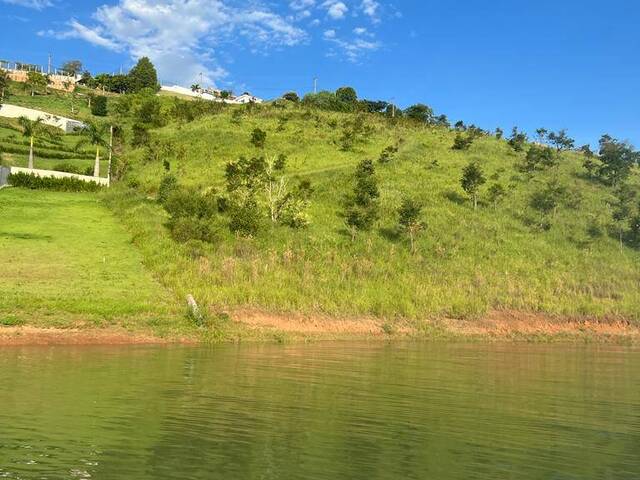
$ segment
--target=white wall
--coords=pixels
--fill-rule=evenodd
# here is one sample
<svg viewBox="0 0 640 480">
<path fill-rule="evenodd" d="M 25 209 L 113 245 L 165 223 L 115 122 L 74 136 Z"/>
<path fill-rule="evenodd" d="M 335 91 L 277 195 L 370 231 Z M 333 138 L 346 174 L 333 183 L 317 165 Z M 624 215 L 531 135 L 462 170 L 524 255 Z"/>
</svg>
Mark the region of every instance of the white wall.
<svg viewBox="0 0 640 480">
<path fill-rule="evenodd" d="M 109 179 L 107 178 L 82 175 L 65 172 L 35 169 L 27 169 L 29 168 L 10 166 L 9 169 L 11 174 L 16 173 L 22 173 L 31 174 L 40 177 L 65 178 L 75 178 L 87 182 L 94 182 L 100 185 L 109 186 Z"/>
<path fill-rule="evenodd" d="M 8 118 L 18 118 L 23 116 L 33 121 L 41 118 L 45 124 L 62 129 L 66 133 L 70 133 L 78 129 L 84 128 L 84 123 L 70 118 L 56 116 L 42 111 L 8 104 L 4 104 L 0 106 L 0 116 Z"/>
</svg>

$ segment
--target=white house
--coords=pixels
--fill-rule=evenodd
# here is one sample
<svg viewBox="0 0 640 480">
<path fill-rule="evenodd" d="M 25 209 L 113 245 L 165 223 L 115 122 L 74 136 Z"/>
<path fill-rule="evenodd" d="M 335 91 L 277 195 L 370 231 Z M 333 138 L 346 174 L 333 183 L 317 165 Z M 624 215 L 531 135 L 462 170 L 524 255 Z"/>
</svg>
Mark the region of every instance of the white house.
<svg viewBox="0 0 640 480">
<path fill-rule="evenodd" d="M 233 98 L 234 103 L 243 104 L 253 103 L 257 103 L 258 104 L 263 103 L 263 100 L 259 98 L 254 96 L 247 92 L 246 92 L 241 95 L 237 97 Z"/>
<path fill-rule="evenodd" d="M 209 89 L 192 91 L 194 90 L 176 85 L 172 86 L 161 86 L 162 91 L 168 92 L 205 100 L 232 104 L 263 103 L 263 99 L 254 96 L 246 92 L 237 97 L 231 96 L 225 99 L 224 100 L 221 96 L 222 91 Z"/>
</svg>

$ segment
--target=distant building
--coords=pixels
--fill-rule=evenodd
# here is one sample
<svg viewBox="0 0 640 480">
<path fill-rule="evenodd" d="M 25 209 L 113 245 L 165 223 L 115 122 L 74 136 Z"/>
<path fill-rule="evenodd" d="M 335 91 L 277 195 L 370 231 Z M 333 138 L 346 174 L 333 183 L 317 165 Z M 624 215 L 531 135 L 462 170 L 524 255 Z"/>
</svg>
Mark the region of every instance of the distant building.
<svg viewBox="0 0 640 480">
<path fill-rule="evenodd" d="M 247 92 L 246 92 L 241 95 L 237 97 L 234 98 L 235 103 L 241 104 L 256 103 L 263 103 L 263 100 L 259 98 L 254 96 Z"/>
<path fill-rule="evenodd" d="M 62 71 L 55 69 L 49 73 L 44 69 L 36 65 L 25 64 L 18 62 L 10 62 L 0 61 L 0 68 L 8 72 L 9 78 L 14 81 L 23 83 L 27 82 L 29 72 L 34 71 L 47 76 L 49 82 L 48 87 L 53 89 L 65 91 L 69 92 L 73 91 L 77 81 L 77 77 L 66 75 Z"/>
<path fill-rule="evenodd" d="M 166 86 L 161 86 L 161 91 L 197 98 L 205 100 L 230 104 L 263 103 L 263 99 L 254 96 L 247 92 L 237 97 L 231 95 L 226 98 L 222 98 L 222 91 L 220 90 L 208 88 L 194 90 L 176 85 L 172 86 Z"/>
</svg>

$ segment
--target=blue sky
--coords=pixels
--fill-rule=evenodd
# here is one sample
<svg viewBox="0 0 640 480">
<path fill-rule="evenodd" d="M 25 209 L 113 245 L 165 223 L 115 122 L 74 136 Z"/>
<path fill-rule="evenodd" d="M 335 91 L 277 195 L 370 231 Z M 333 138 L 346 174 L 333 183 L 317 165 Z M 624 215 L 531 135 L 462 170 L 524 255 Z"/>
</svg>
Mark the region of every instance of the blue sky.
<svg viewBox="0 0 640 480">
<path fill-rule="evenodd" d="M 594 143 L 605 132 L 640 146 L 640 2 L 633 0 L 480 1 L 468 0 L 281 0 L 0 0 L 0 58 L 45 64 L 50 52 L 57 66 L 66 60 L 80 58 L 93 73 L 130 68 L 137 56 L 148 55 L 156 63 L 162 82 L 191 85 L 202 71 L 206 83 L 271 98 L 289 90 L 309 92 L 317 75 L 319 88 L 332 90 L 343 85 L 353 85 L 363 98 L 392 100 L 404 107 L 417 102 L 425 102 L 454 121 L 461 119 L 488 129 L 498 126 L 509 130 L 514 124 L 529 131 L 542 126 L 551 129 L 567 128 L 579 143 Z"/>
</svg>

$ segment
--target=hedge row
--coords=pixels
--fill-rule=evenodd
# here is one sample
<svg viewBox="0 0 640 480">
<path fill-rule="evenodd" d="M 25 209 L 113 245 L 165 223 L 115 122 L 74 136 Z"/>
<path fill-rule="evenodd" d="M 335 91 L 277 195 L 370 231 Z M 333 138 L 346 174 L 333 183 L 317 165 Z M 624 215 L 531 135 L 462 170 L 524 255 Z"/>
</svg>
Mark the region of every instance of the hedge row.
<svg viewBox="0 0 640 480">
<path fill-rule="evenodd" d="M 34 155 L 44 158 L 67 160 L 74 159 L 90 159 L 94 158 L 93 155 L 79 152 L 75 153 L 69 153 L 57 151 L 50 151 L 42 149 L 34 149 Z M 5 143 L 0 145 L 0 152 L 15 154 L 29 155 L 29 147 L 22 147 L 15 145 L 9 145 Z"/>
<path fill-rule="evenodd" d="M 71 192 L 93 192 L 98 191 L 102 186 L 95 182 L 86 182 L 76 178 L 71 177 L 65 178 L 41 177 L 31 174 L 19 172 L 18 173 L 10 174 L 8 180 L 9 184 L 15 187 L 21 187 L 36 190 L 38 189 Z"/>
</svg>

